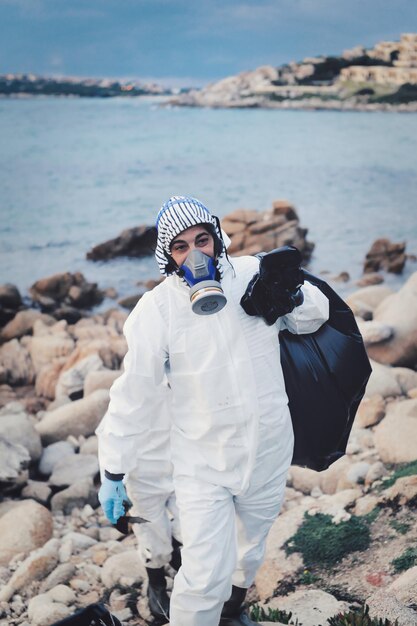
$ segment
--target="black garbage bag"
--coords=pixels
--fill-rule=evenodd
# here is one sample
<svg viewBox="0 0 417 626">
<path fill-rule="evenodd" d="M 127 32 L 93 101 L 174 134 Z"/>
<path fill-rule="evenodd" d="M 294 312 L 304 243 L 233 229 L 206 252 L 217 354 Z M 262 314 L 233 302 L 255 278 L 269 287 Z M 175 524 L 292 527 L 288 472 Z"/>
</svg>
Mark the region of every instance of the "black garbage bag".
<svg viewBox="0 0 417 626">
<path fill-rule="evenodd" d="M 53 624 L 52 626 L 122 626 L 121 622 L 105 608 L 104 604 L 96 603 L 88 606 L 82 609 L 77 610 L 75 613 Z"/>
<path fill-rule="evenodd" d="M 292 463 L 319 471 L 327 469 L 332 463 L 345 454 L 348 439 L 359 404 L 363 396 L 371 371 L 371 367 L 360 332 L 351 309 L 325 281 L 303 269 L 304 279 L 318 287 L 329 300 L 329 320 L 318 330 L 312 334 L 295 335 L 286 330 L 279 332 L 281 360 L 295 438 L 295 445 Z"/>
</svg>

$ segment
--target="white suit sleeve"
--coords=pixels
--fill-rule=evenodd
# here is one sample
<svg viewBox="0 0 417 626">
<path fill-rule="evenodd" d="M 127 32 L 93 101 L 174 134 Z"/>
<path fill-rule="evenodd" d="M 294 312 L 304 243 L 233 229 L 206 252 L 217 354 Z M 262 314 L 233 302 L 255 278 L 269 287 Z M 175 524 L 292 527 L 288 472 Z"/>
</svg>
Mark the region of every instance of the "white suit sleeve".
<svg viewBox="0 0 417 626">
<path fill-rule="evenodd" d="M 301 288 L 304 296 L 304 300 L 303 304 L 297 307 L 290 313 L 280 318 L 280 329 L 286 329 L 295 334 L 306 334 L 314 332 L 319 329 L 322 324 L 329 319 L 329 303 L 327 298 L 317 287 L 306 281 Z"/>
<path fill-rule="evenodd" d="M 138 458 L 148 453 L 152 446 L 151 436 L 152 426 L 157 418 L 162 404 L 166 399 L 165 364 L 168 359 L 166 325 L 151 293 L 146 293 L 125 322 L 124 331 L 128 346 L 128 351 L 124 360 L 124 372 L 113 384 L 110 391 L 110 402 L 108 410 L 97 429 L 100 469 L 103 475 L 104 469 L 113 474 L 124 474 L 134 469 Z"/>
</svg>

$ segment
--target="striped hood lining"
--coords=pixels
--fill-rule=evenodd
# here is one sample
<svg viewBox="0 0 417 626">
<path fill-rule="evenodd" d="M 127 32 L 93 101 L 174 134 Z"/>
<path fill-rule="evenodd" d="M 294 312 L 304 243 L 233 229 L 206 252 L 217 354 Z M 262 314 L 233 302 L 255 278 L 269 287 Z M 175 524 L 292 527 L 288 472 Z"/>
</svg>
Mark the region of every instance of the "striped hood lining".
<svg viewBox="0 0 417 626">
<path fill-rule="evenodd" d="M 166 276 L 174 272 L 168 270 L 171 243 L 175 237 L 185 230 L 193 226 L 200 224 L 209 224 L 213 226 L 220 240 L 223 241 L 217 218 L 211 214 L 209 210 L 198 200 L 189 196 L 173 196 L 161 206 L 157 216 L 156 225 L 158 233 L 155 253 L 155 257 L 161 273 Z M 223 250 L 220 256 L 224 255 L 224 245 Z"/>
</svg>

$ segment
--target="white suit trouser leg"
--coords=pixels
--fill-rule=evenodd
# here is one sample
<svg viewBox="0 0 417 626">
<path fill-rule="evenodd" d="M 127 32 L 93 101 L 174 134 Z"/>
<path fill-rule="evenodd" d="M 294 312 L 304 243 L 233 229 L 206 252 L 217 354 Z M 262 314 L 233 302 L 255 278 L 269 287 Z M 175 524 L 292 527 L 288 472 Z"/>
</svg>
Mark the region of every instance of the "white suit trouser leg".
<svg viewBox="0 0 417 626">
<path fill-rule="evenodd" d="M 175 579 L 170 608 L 171 626 L 214 626 L 218 623 L 224 602 L 230 597 L 232 582 L 239 587 L 249 587 L 264 557 L 266 537 L 273 522 L 278 515 L 284 493 L 287 470 L 283 471 L 281 465 L 281 472 L 274 474 L 267 483 L 259 484 L 255 482 L 245 495 L 235 496 L 228 489 L 186 477 L 178 478 L 175 483 L 183 539 L 182 566 Z"/>
<path fill-rule="evenodd" d="M 171 560 L 172 548 L 172 536 L 181 543 L 181 535 L 179 525 L 179 516 L 171 478 L 165 481 L 161 480 L 159 486 L 157 482 L 148 482 L 132 473 L 128 477 L 126 484 L 128 495 L 133 505 L 130 513 L 135 516 L 140 516 L 151 521 L 141 524 L 133 524 L 133 530 L 137 539 L 137 544 L 139 555 L 146 568 L 159 568 L 168 564 Z"/>
</svg>

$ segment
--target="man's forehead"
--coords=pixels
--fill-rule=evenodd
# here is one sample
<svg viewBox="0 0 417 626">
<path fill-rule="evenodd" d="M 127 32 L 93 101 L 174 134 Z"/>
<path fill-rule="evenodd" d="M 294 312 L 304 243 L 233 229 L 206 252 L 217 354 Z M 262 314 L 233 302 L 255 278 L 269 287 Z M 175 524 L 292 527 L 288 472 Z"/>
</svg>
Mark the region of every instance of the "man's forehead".
<svg viewBox="0 0 417 626">
<path fill-rule="evenodd" d="M 178 240 L 186 239 L 191 238 L 191 239 L 196 237 L 200 234 L 209 232 L 207 228 L 204 224 L 200 224 L 188 228 L 183 231 L 176 236 L 172 241 L 172 244 Z"/>
</svg>

